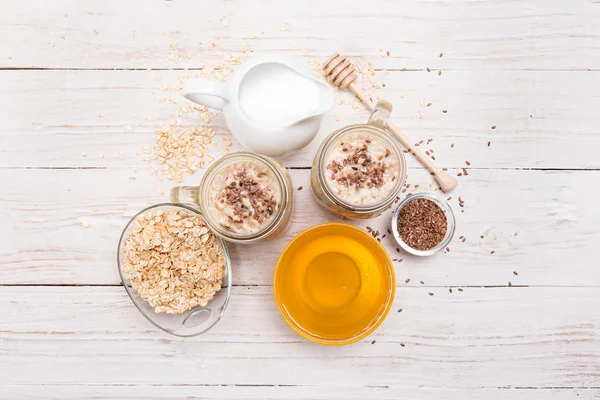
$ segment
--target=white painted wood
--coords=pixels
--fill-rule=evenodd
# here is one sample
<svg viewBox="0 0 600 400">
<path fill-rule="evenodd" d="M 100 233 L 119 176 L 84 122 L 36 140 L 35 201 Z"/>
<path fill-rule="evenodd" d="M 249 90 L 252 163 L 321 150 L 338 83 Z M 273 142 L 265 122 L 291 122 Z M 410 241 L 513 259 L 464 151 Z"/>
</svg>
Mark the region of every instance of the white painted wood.
<svg viewBox="0 0 600 400">
<path fill-rule="evenodd" d="M 2 385 L 3 394 L 8 398 L 16 398 L 28 400 L 57 399 L 66 400 L 88 398 L 97 398 L 123 400 L 132 399 L 145 400 L 182 398 L 189 399 L 221 399 L 225 400 L 238 399 L 269 400 L 281 399 L 290 400 L 304 400 L 309 398 L 330 399 L 348 399 L 357 400 L 372 399 L 395 400 L 399 398 L 414 399 L 430 399 L 434 400 L 456 398 L 467 400 L 491 399 L 498 398 L 512 400 L 531 400 L 532 398 L 546 400 L 561 400 L 571 396 L 577 399 L 588 399 L 597 398 L 598 390 L 579 388 L 568 389 L 502 388 L 470 388 L 466 390 L 462 388 L 402 386 L 401 390 L 375 386 L 371 387 L 289 386 L 216 385 L 212 386 L 190 384 L 181 386 L 166 385 L 143 385 L 135 384 L 123 386 L 115 385 L 86 385 L 67 384 L 63 385 Z"/>
<path fill-rule="evenodd" d="M 595 107 L 600 101 L 600 92 L 591 88 L 600 87 L 600 71 L 445 71 L 442 76 L 424 71 L 397 71 L 387 75 L 380 73 L 377 80 L 387 86 L 377 91 L 394 104 L 393 120 L 412 141 L 434 139 L 430 146 L 421 145 L 422 150 L 434 148 L 437 164 L 442 167 L 464 167 L 466 159 L 476 168 L 600 168 L 600 158 L 597 151 L 600 146 L 600 117 Z M 161 92 L 161 84 L 174 87 L 178 79 L 192 73 L 183 71 L 0 71 L 0 146 L 0 166 L 18 167 L 31 166 L 73 166 L 122 167 L 144 164 L 135 155 L 145 143 L 154 144 L 154 130 L 169 121 L 168 114 L 176 112 L 176 106 L 170 103 L 154 103 L 154 97 L 182 100 L 177 92 Z M 330 132 L 346 124 L 367 122 L 368 112 L 354 110 L 351 94 L 336 92 L 335 98 L 347 100 L 345 104 L 337 105 L 326 115 L 317 138 L 299 152 L 281 159 L 286 166 L 309 167 L 318 145 Z M 230 137 L 220 113 L 214 115 L 212 122 L 218 134 Z M 204 121 L 196 114 L 185 118 L 184 123 L 191 125 L 203 125 Z M 216 139 L 215 155 L 220 153 L 223 141 Z M 421 167 L 413 157 L 407 157 L 409 166 Z M 127 157 L 122 161 L 115 157 L 118 150 Z M 423 120 L 416 117 L 417 112 L 422 112 Z M 144 121 L 149 116 L 154 117 L 151 122 Z M 239 149 L 235 141 L 232 150 Z"/>
<path fill-rule="evenodd" d="M 447 399 L 588 399 L 600 397 L 600 270 L 596 258 L 600 233 L 596 189 L 600 167 L 597 105 L 600 82 L 600 7 L 596 1 L 527 0 L 523 1 L 300 1 L 233 0 L 220 2 L 117 0 L 76 2 L 23 0 L 4 4 L 0 18 L 0 240 L 0 399 L 163 398 L 250 399 Z M 472 164 L 451 196 L 459 227 L 449 253 L 422 260 L 397 253 L 389 236 L 382 241 L 396 262 L 398 289 L 393 312 L 372 337 L 351 346 L 328 348 L 304 342 L 284 324 L 272 300 L 272 272 L 279 253 L 293 236 L 312 225 L 339 219 L 318 208 L 310 192 L 307 169 L 291 169 L 297 201 L 290 228 L 281 239 L 252 246 L 230 246 L 234 262 L 233 299 L 223 321 L 202 337 L 178 340 L 157 330 L 136 311 L 119 283 L 115 262 L 116 242 L 128 218 L 144 206 L 166 200 L 172 182 L 158 183 L 148 176 L 135 152 L 153 141 L 153 132 L 174 110 L 172 103 L 154 103 L 154 96 L 179 98 L 176 92 L 161 92 L 160 83 L 170 85 L 204 63 L 209 67 L 231 54 L 241 55 L 243 48 L 275 53 L 325 58 L 335 51 L 371 62 L 384 86 L 377 92 L 395 104 L 393 120 L 415 142 L 432 138 L 438 165 L 452 169 Z M 299 153 L 280 159 L 287 167 L 308 168 L 318 143 L 331 131 L 345 124 L 367 121 L 367 111 L 354 111 L 349 93 L 336 93 L 336 98 L 350 100 L 327 114 L 318 138 Z M 432 190 L 430 177 L 408 156 L 410 190 Z M 227 134 L 222 116 L 215 113 L 212 123 L 217 128 L 217 155 Z M 386 231 L 390 211 L 380 218 L 357 224 Z M 198 115 L 184 119 L 185 124 L 199 125 Z M 457 204 L 458 195 L 466 201 L 465 214 Z M 199 183 L 202 171 L 185 182 Z M 123 162 L 115 158 L 117 150 L 126 154 Z M 292 30 L 280 30 L 286 20 Z M 208 46 L 220 37 L 218 47 Z"/>
<path fill-rule="evenodd" d="M 397 246 L 390 235 L 382 241 L 393 258 L 404 258 L 403 263 L 396 263 L 399 286 L 405 286 L 405 279 L 411 278 L 410 285 L 419 285 L 420 279 L 433 286 L 462 285 L 551 285 L 600 286 L 600 271 L 596 262 L 597 244 L 600 240 L 599 214 L 596 198 L 584 194 L 598 178 L 599 171 L 560 172 L 548 171 L 474 170 L 466 177 L 462 176 L 450 203 L 456 215 L 457 229 L 450 253 L 428 258 L 413 257 L 394 251 Z M 120 233 L 130 217 L 146 206 L 168 200 L 169 184 L 158 184 L 142 170 L 136 174 L 124 169 L 65 170 L 31 169 L 0 169 L 0 185 L 3 189 L 2 205 L 3 223 L 0 227 L 0 237 L 4 238 L 0 253 L 0 262 L 3 266 L 0 284 L 119 284 L 115 261 L 116 247 Z M 270 285 L 275 264 L 286 243 L 299 232 L 317 224 L 341 219 L 317 206 L 309 186 L 309 170 L 290 170 L 295 188 L 303 185 L 303 191 L 294 190 L 296 202 L 291 225 L 282 237 L 266 243 L 230 246 L 234 265 L 234 283 Z M 423 170 L 411 170 L 407 181 L 418 186 L 415 191 L 432 191 L 430 176 Z M 362 227 L 369 225 L 384 234 L 390 225 L 392 209 L 377 219 L 358 223 Z M 464 214 L 458 204 L 459 195 L 465 201 Z M 461 243 L 459 236 L 467 236 L 467 242 Z M 160 185 L 166 195 L 157 194 Z M 90 224 L 89 229 L 82 226 L 83 220 Z M 133 175 L 138 177 L 134 182 L 127 178 Z M 199 176 L 187 182 L 199 181 Z M 516 269 L 520 276 L 512 275 Z"/>
<path fill-rule="evenodd" d="M 386 398 L 400 398 L 405 387 L 427 398 L 484 389 L 498 397 L 511 394 L 514 387 L 556 388 L 571 387 L 585 396 L 599 395 L 597 383 L 600 378 L 600 338 L 597 334 L 600 318 L 596 311 L 600 305 L 600 288 L 469 288 L 451 293 L 445 288 L 414 287 L 398 291 L 392 313 L 372 336 L 351 346 L 325 347 L 304 341 L 286 326 L 272 301 L 272 289 L 263 287 L 234 287 L 230 305 L 223 320 L 203 336 L 185 339 L 174 338 L 158 331 L 138 313 L 121 287 L 43 287 L 19 288 L 2 287 L 0 293 L 3 361 L 0 365 L 0 387 L 7 385 L 18 394 L 18 385 L 50 385 L 51 390 L 69 390 L 70 386 L 87 387 L 102 394 L 106 385 L 139 386 L 139 390 L 152 391 L 152 385 L 196 386 L 200 396 L 204 384 L 214 391 L 216 385 L 236 386 L 241 394 L 245 384 L 277 398 L 285 398 L 290 389 L 278 392 L 268 388 L 272 385 L 299 387 L 299 394 L 315 397 L 341 398 L 350 388 L 359 388 L 357 393 Z M 343 388 L 339 394 L 334 388 Z"/>
<path fill-rule="evenodd" d="M 587 69 L 600 67 L 600 57 L 596 43 L 600 30 L 600 7 L 585 0 L 565 1 L 532 0 L 524 1 L 370 1 L 271 1 L 267 5 L 261 0 L 214 1 L 207 3 L 190 0 L 160 1 L 134 1 L 108 0 L 83 3 L 67 0 L 40 3 L 34 0 L 22 0 L 6 4 L 0 17 L 0 37 L 7 38 L 0 43 L 0 65 L 7 67 L 96 68 L 155 68 L 194 67 L 219 60 L 227 53 L 241 52 L 246 45 L 256 52 L 275 51 L 290 53 L 301 47 L 313 55 L 327 56 L 336 51 L 352 56 L 364 57 L 379 66 L 388 68 L 507 69 Z M 177 42 L 174 54 L 183 54 L 183 60 L 178 63 L 168 58 L 169 44 Z M 390 57 L 381 57 L 379 49 L 390 50 Z M 289 23 L 292 31 L 280 31 L 285 21 Z M 231 22 L 225 27 L 219 19 L 226 16 Z M 263 30 L 261 39 L 252 39 L 252 35 Z M 219 37 L 220 47 L 209 47 Z"/>
</svg>

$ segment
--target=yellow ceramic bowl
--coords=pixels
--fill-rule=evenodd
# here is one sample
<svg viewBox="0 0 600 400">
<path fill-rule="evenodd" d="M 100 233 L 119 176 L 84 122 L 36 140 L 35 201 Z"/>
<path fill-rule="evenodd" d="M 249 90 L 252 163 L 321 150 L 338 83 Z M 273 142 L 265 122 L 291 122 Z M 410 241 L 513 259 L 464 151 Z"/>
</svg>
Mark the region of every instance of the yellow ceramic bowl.
<svg viewBox="0 0 600 400">
<path fill-rule="evenodd" d="M 329 223 L 310 228 L 300 234 L 289 243 L 281 255 L 276 267 L 274 278 L 274 290 L 275 300 L 281 314 L 290 327 L 300 335 L 311 341 L 327 345 L 342 345 L 352 343 L 364 338 L 374 331 L 383 321 L 391 308 L 395 293 L 395 274 L 391 259 L 381 244 L 364 231 L 351 225 L 336 223 Z"/>
</svg>

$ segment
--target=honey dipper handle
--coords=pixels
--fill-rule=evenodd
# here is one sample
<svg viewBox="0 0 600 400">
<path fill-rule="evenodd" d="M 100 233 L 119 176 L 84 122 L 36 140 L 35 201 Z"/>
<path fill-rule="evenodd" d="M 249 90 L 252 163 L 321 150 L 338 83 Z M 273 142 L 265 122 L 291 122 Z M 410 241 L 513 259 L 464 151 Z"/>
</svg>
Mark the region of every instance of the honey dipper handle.
<svg viewBox="0 0 600 400">
<path fill-rule="evenodd" d="M 391 123 L 388 123 L 387 129 L 393 133 L 404 147 L 410 151 L 428 170 L 434 174 L 434 177 L 443 191 L 448 192 L 452 190 L 458 183 L 457 179 L 449 175 L 447 172 L 440 170 L 409 141 L 400 131 L 396 126 Z M 350 90 L 372 111 L 375 109 L 375 105 L 365 93 L 353 82 L 349 86 Z"/>
</svg>

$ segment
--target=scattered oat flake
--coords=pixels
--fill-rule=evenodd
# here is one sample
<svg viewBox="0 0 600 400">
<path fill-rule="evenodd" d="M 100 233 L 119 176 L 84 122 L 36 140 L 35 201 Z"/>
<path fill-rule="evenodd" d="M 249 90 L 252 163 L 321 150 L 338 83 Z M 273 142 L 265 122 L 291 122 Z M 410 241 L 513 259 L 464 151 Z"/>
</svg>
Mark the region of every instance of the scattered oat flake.
<svg viewBox="0 0 600 400">
<path fill-rule="evenodd" d="M 338 122 L 340 122 L 341 119 L 339 115 L 335 117 L 335 120 Z"/>
<path fill-rule="evenodd" d="M 145 119 L 146 122 L 152 121 L 153 117 L 151 116 L 147 116 Z"/>
<path fill-rule="evenodd" d="M 135 30 L 133 30 L 131 36 L 132 34 L 132 38 L 135 38 L 137 35 L 137 31 Z"/>
<path fill-rule="evenodd" d="M 121 153 L 120 151 L 116 153 L 117 158 L 120 160 L 124 160 L 124 156 L 122 152 Z"/>
<path fill-rule="evenodd" d="M 100 112 L 98 112 L 97 115 L 99 118 L 103 118 L 104 117 L 104 113 Z"/>
<path fill-rule="evenodd" d="M 104 158 L 104 154 L 102 152 L 100 155 L 100 158 Z"/>
<path fill-rule="evenodd" d="M 87 158 L 87 153 L 85 152 L 83 152 L 82 151 L 81 156 L 85 158 L 86 156 Z"/>
<path fill-rule="evenodd" d="M 127 129 L 128 131 L 132 131 L 133 129 L 132 125 L 128 125 L 130 124 L 124 126 L 126 130 Z"/>
<path fill-rule="evenodd" d="M 164 193 L 165 193 L 163 189 L 162 188 L 158 190 L 159 195 L 164 195 Z"/>
<path fill-rule="evenodd" d="M 223 137 L 222 140 L 225 146 L 231 146 L 232 142 L 229 138 L 225 137 Z"/>
<path fill-rule="evenodd" d="M 87 228 L 91 225 L 90 224 L 87 219 L 85 219 L 82 222 L 82 226 L 85 228 Z"/>
<path fill-rule="evenodd" d="M 230 21 L 228 17 L 226 16 L 221 18 L 220 19 L 220 20 L 223 26 L 228 26 L 230 23 Z"/>
<path fill-rule="evenodd" d="M 418 111 L 416 114 L 417 118 L 419 119 L 423 119 L 423 115 L 422 115 L 421 111 Z"/>
<path fill-rule="evenodd" d="M 287 22 L 286 22 L 281 26 L 280 30 L 283 31 L 291 31 L 291 27 L 289 23 Z"/>
</svg>

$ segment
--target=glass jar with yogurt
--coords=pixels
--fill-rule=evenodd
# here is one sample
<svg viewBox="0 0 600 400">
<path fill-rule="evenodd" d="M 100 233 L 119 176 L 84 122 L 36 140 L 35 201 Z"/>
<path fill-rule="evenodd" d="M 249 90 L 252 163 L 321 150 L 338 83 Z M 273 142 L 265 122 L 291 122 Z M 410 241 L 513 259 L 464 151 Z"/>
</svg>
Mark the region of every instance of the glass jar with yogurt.
<svg viewBox="0 0 600 400">
<path fill-rule="evenodd" d="M 290 220 L 293 204 L 293 195 L 291 178 L 285 168 L 269 157 L 248 152 L 236 152 L 223 157 L 213 164 L 206 172 L 199 186 L 184 186 L 172 188 L 171 200 L 176 203 L 193 203 L 199 206 L 207 224 L 216 234 L 226 240 L 236 242 L 249 242 L 272 239 L 284 231 Z"/>
<path fill-rule="evenodd" d="M 404 182 L 406 174 L 406 164 L 404 155 L 396 139 L 385 130 L 391 111 L 391 104 L 384 101 L 379 101 L 367 124 L 359 124 L 347 126 L 332 133 L 326 138 L 318 150 L 311 169 L 311 189 L 322 205 L 339 214 L 350 218 L 365 219 L 374 217 L 391 207 Z"/>
</svg>

